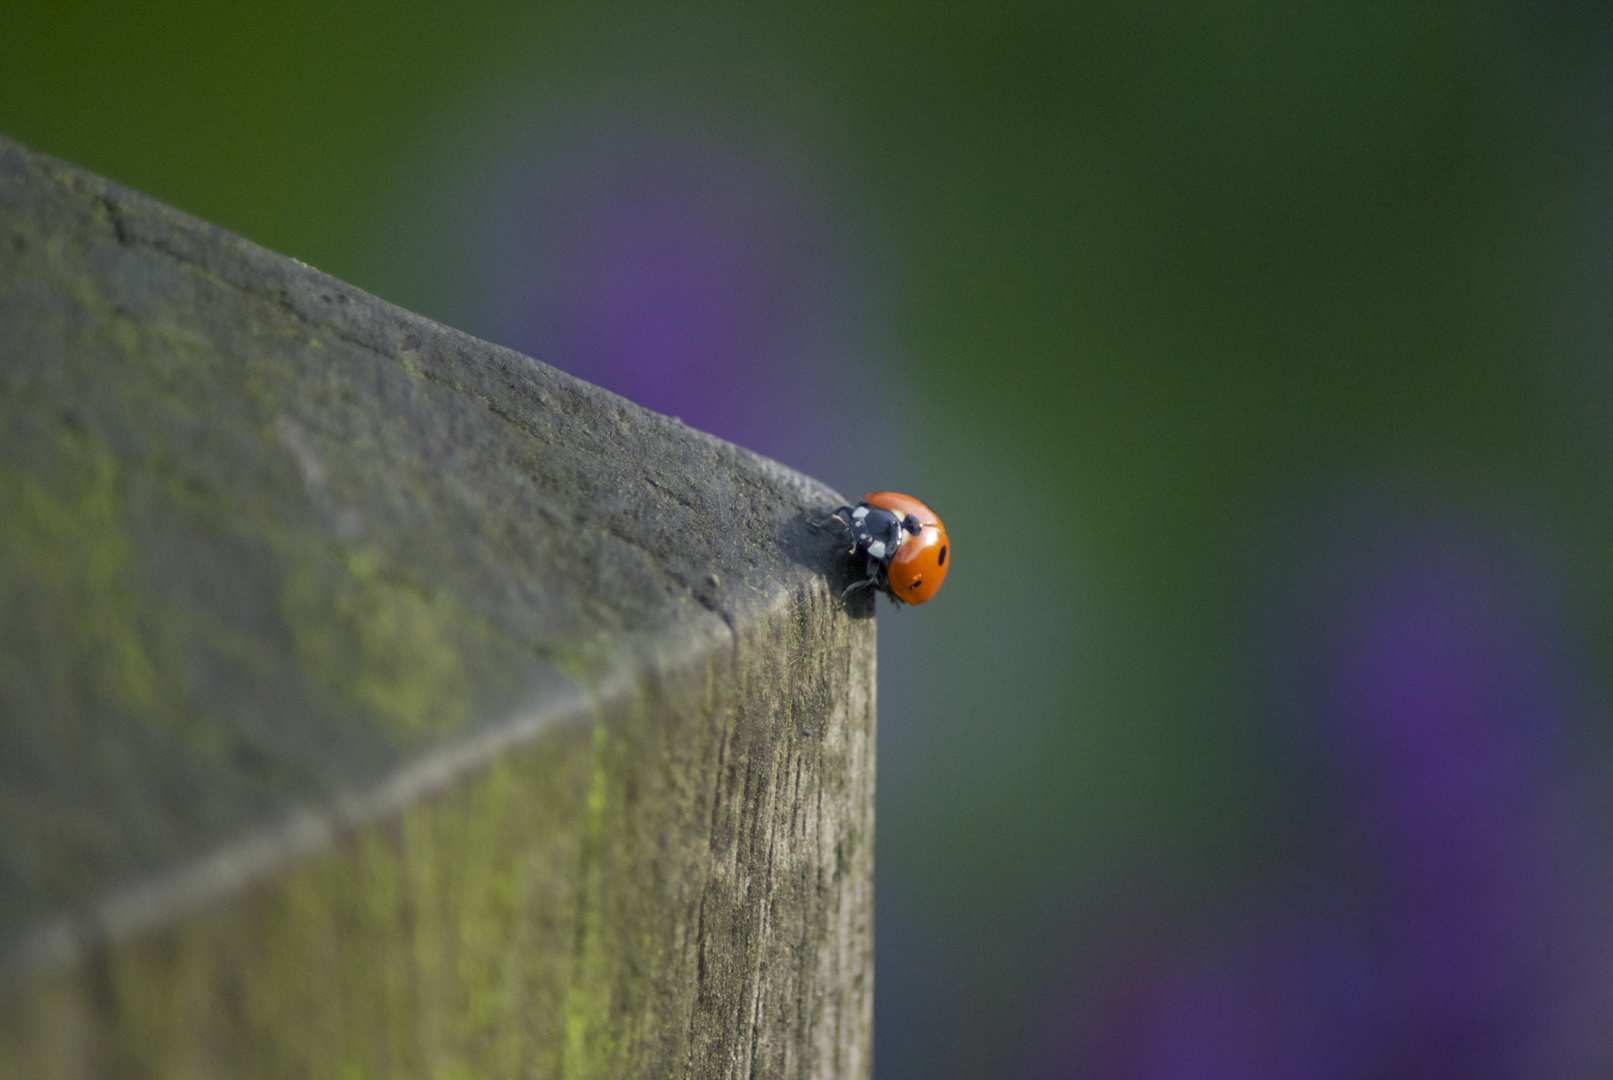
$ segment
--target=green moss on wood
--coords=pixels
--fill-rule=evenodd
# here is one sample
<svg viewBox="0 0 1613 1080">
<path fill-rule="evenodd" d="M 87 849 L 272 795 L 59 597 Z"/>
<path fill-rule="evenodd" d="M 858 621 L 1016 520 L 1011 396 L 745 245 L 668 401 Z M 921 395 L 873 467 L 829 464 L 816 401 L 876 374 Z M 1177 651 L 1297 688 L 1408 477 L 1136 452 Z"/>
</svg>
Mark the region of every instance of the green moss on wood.
<svg viewBox="0 0 1613 1080">
<path fill-rule="evenodd" d="M 404 737 L 449 734 L 464 724 L 471 704 L 468 674 L 455 639 L 456 630 L 475 623 L 447 593 L 421 584 L 388 562 L 382 550 L 371 546 L 347 552 L 337 573 L 320 573 L 314 564 L 293 565 L 280 592 L 280 609 L 291 630 L 298 658 L 313 677 L 393 724 Z"/>
<path fill-rule="evenodd" d="M 63 668 L 90 661 L 90 675 L 100 692 L 139 712 L 152 712 L 158 700 L 154 665 L 136 622 L 137 604 L 127 577 L 129 542 L 116 490 L 114 459 L 58 429 L 55 439 L 62 464 L 49 483 L 13 465 L 0 462 L 0 603 L 4 605 L 7 627 L 38 619 L 36 635 L 67 644 L 71 659 Z"/>
<path fill-rule="evenodd" d="M 70 423 L 49 426 L 38 449 L 50 468 L 42 475 L 13 462 L 0 461 L 0 630 L 7 642 L 0 664 L 15 669 L 0 675 L 0 684 L 14 686 L 26 680 L 35 688 L 33 707 L 66 720 L 80 714 L 88 702 L 181 739 L 193 753 L 214 754 L 220 748 L 216 735 L 195 721 L 182 692 L 166 676 L 166 636 L 172 619 L 134 580 L 126 507 L 119 486 L 119 463 L 106 449 Z"/>
</svg>

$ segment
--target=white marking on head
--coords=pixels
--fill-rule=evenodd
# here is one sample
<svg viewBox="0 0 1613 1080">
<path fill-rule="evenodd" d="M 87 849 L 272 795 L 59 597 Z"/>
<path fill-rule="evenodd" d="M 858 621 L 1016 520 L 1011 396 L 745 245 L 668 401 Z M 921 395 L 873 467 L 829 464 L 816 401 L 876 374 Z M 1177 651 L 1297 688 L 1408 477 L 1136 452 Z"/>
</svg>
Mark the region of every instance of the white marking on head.
<svg viewBox="0 0 1613 1080">
<path fill-rule="evenodd" d="M 870 556 L 877 559 L 881 559 L 885 556 L 886 548 L 886 544 L 882 541 L 874 541 L 868 545 L 868 552 Z"/>
<path fill-rule="evenodd" d="M 861 520 L 867 516 L 869 512 L 869 508 L 865 506 L 859 506 L 853 510 L 852 515 L 854 520 Z"/>
</svg>

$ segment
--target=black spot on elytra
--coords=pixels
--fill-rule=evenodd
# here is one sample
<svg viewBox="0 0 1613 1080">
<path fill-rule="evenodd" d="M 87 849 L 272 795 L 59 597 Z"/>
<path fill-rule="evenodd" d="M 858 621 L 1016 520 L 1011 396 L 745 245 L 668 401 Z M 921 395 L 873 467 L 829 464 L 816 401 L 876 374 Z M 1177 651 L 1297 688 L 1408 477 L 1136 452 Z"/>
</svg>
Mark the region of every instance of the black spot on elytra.
<svg viewBox="0 0 1613 1080">
<path fill-rule="evenodd" d="M 938 566 L 944 566 L 946 562 L 948 551 L 947 545 L 943 545 L 939 550 L 938 559 Z"/>
</svg>

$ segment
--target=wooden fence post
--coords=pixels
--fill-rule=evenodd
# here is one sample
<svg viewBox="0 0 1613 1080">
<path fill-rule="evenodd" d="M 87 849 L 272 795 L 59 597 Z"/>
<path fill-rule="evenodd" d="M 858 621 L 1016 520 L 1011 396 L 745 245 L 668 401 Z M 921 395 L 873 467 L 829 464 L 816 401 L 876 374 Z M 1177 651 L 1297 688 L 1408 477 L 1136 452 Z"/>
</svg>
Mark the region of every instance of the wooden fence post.
<svg viewBox="0 0 1613 1080">
<path fill-rule="evenodd" d="M 113 184 L 0 139 L 0 1076 L 33 1078 L 866 1077 L 870 1069 L 875 630 L 866 601 L 842 605 L 836 538 L 812 524 L 840 500 L 811 480 L 521 356 L 428 321 Z"/>
</svg>

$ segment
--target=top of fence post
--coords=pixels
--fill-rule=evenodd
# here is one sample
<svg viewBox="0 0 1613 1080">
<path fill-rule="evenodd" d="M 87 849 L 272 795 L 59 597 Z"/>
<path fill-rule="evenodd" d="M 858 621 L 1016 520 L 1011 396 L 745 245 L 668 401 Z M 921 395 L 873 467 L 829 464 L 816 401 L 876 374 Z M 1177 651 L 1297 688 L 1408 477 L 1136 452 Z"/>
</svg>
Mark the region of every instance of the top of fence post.
<svg viewBox="0 0 1613 1080">
<path fill-rule="evenodd" d="M 0 138 L 0 1074 L 47 1076 L 866 1076 L 869 1070 L 874 660 L 871 607 L 841 604 L 837 538 L 812 524 L 840 500 L 821 484 L 527 358 L 431 322 L 130 191 Z"/>
</svg>

